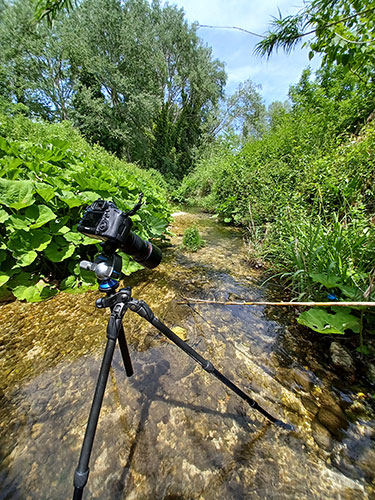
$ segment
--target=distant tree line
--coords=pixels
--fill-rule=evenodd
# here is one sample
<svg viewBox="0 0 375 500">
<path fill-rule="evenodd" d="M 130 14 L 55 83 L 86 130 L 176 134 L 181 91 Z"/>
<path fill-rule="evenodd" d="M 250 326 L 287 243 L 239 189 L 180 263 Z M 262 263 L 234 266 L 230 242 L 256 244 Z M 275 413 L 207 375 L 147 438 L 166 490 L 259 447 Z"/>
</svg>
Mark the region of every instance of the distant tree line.
<svg viewBox="0 0 375 500">
<path fill-rule="evenodd" d="M 71 120 L 91 142 L 97 143 L 119 156 L 142 165 L 156 168 L 169 176 L 180 178 L 191 168 L 194 153 L 212 132 L 212 125 L 219 101 L 222 97 L 226 78 L 223 64 L 213 58 L 211 49 L 203 45 L 197 35 L 195 26 L 189 26 L 181 9 L 155 1 L 150 4 L 145 0 L 83 0 L 73 9 L 61 9 L 48 23 L 46 19 L 35 21 L 35 2 L 28 0 L 17 1 L 0 0 L 0 96 L 13 102 L 25 104 L 31 115 L 50 121 Z"/>
</svg>

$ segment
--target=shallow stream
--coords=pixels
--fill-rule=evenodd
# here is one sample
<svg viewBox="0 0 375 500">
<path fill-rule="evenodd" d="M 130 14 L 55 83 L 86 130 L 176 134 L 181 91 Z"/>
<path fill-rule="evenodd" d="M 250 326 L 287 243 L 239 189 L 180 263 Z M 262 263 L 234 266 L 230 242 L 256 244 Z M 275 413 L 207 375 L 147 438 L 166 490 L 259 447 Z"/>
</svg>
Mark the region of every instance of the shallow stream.
<svg viewBox="0 0 375 500">
<path fill-rule="evenodd" d="M 125 282 L 133 287 L 133 297 L 147 301 L 157 316 L 171 328 L 177 327 L 188 343 L 272 414 L 295 426 L 295 431 L 289 432 L 272 425 L 138 316 L 128 311 L 123 322 L 135 373 L 127 379 L 117 348 L 108 382 L 90 463 L 90 476 L 83 496 L 87 499 L 168 500 L 265 499 L 368 499 L 375 498 L 375 422 L 369 417 L 360 392 L 343 388 L 343 381 L 320 362 L 309 341 L 289 326 L 276 308 L 184 303 L 184 297 L 212 300 L 265 300 L 270 292 L 258 285 L 258 275 L 247 266 L 241 232 L 222 226 L 206 215 L 183 213 L 175 216 L 173 245 L 163 252 L 163 262 L 156 270 L 137 273 Z M 15 302 L 0 306 L 1 331 L 0 336 L 0 499 L 61 500 L 72 498 L 72 484 L 106 339 L 105 333 L 109 312 L 94 308 L 99 291 L 80 295 L 61 294 L 44 303 L 30 304 Z M 180 251 L 183 229 L 195 223 L 207 244 L 196 253 Z"/>
</svg>

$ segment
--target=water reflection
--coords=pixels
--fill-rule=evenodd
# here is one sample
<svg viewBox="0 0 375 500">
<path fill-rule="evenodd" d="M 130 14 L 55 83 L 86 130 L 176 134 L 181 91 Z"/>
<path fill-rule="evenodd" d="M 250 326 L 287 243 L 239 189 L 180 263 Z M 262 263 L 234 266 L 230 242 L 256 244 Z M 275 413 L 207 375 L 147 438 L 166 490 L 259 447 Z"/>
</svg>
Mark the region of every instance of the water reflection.
<svg viewBox="0 0 375 500">
<path fill-rule="evenodd" d="M 241 235 L 238 231 L 218 226 L 216 222 L 200 215 L 187 215 L 176 220 L 174 247 L 165 253 L 164 263 L 155 271 L 145 271 L 129 280 L 135 297 L 145 299 L 160 319 L 171 327 L 180 326 L 186 330 L 189 344 L 272 413 L 296 425 L 296 432 L 286 432 L 270 424 L 139 317 L 128 312 L 123 320 L 135 373 L 129 380 L 125 375 L 120 354 L 116 351 L 103 405 L 91 460 L 91 471 L 84 497 L 90 499 L 151 499 L 326 498 L 372 498 L 375 427 L 368 418 L 348 418 L 354 395 L 339 395 L 332 387 L 334 376 L 319 364 L 307 342 L 300 340 L 276 318 L 270 319 L 265 308 L 179 304 L 183 296 L 222 300 L 257 300 L 263 298 L 265 291 L 255 285 L 256 276 L 249 272 L 241 246 Z M 105 329 L 109 311 L 95 310 L 95 301 L 99 294 L 94 292 L 80 296 L 60 295 L 42 304 L 7 304 L 0 309 L 3 326 L 1 337 L 3 351 L 1 363 L 0 499 L 71 499 L 73 474 L 77 463 L 105 342 Z M 208 244 L 196 254 L 182 254 L 178 248 L 184 228 L 195 222 Z"/>
</svg>

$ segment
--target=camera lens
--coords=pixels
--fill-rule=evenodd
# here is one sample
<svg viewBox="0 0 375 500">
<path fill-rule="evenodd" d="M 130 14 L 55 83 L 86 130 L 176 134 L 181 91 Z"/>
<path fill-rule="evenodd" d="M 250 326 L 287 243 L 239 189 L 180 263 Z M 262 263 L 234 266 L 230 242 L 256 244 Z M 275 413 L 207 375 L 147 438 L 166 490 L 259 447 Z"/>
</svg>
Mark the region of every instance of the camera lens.
<svg viewBox="0 0 375 500">
<path fill-rule="evenodd" d="M 124 243 L 119 248 L 123 251 L 134 258 L 134 260 L 141 264 L 141 265 L 150 269 L 157 267 L 160 263 L 162 258 L 162 254 L 160 249 L 156 245 L 152 245 L 149 241 L 145 241 L 137 235 L 131 231 L 130 232 Z"/>
</svg>

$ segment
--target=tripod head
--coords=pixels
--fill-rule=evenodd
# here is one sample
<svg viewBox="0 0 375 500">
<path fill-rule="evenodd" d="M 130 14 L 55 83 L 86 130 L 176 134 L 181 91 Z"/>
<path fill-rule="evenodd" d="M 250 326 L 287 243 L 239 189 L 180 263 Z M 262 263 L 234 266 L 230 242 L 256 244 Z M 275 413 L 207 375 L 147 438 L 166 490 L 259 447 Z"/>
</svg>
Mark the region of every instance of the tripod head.
<svg viewBox="0 0 375 500">
<path fill-rule="evenodd" d="M 122 258 L 116 253 L 109 254 L 104 250 L 105 244 L 103 245 L 103 252 L 97 256 L 94 262 L 87 261 L 85 260 L 80 262 L 80 267 L 86 270 L 95 272 L 99 285 L 99 291 L 108 292 L 115 290 L 119 284 L 118 278 L 119 280 L 121 276 L 122 262 Z"/>
</svg>

